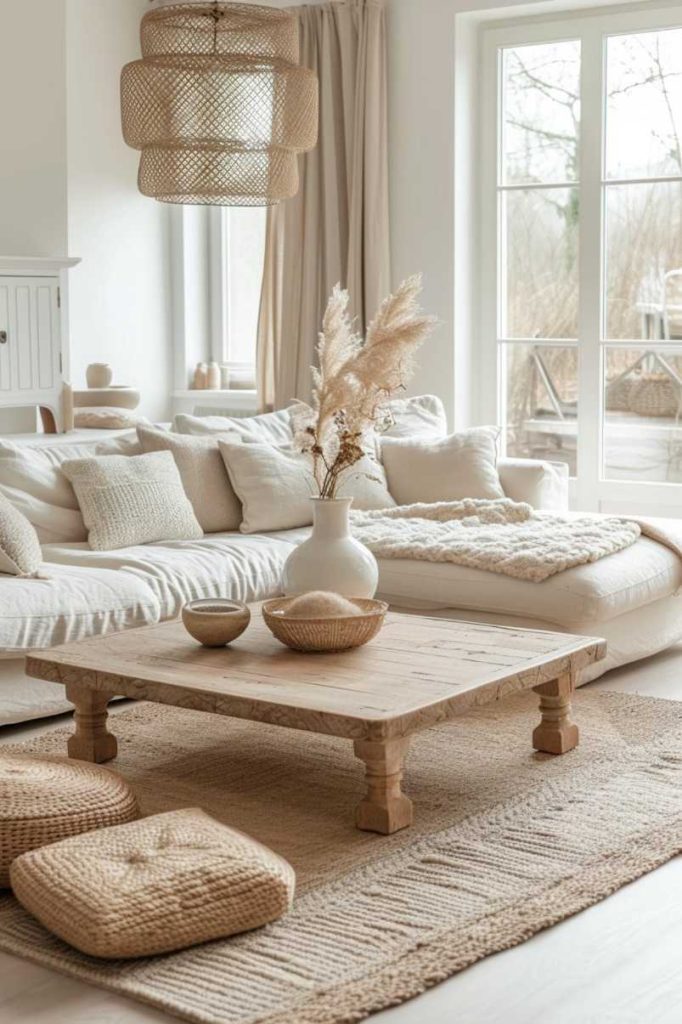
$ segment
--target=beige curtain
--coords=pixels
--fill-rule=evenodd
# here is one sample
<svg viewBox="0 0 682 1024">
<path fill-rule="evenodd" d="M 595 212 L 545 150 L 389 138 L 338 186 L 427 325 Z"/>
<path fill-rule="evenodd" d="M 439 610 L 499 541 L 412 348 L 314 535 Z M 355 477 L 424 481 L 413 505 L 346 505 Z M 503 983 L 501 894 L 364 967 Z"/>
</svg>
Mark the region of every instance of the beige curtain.
<svg viewBox="0 0 682 1024">
<path fill-rule="evenodd" d="M 317 71 L 320 88 L 319 143 L 313 151 L 299 158 L 300 184 L 298 195 L 268 210 L 265 265 L 258 332 L 258 384 L 261 407 L 265 409 L 280 408 L 295 398 L 306 398 L 310 391 L 310 367 L 325 305 L 333 285 L 339 281 L 349 289 L 359 330 L 364 328 L 390 289 L 387 144 L 386 31 L 383 0 L 340 0 L 295 8 L 300 20 L 301 63 Z"/>
</svg>

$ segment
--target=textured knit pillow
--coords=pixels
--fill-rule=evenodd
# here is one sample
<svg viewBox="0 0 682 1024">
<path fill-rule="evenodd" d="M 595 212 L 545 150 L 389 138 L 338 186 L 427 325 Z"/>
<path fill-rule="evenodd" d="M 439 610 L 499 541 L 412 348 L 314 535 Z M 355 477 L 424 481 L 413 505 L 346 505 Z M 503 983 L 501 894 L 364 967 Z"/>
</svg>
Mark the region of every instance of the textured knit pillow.
<svg viewBox="0 0 682 1024">
<path fill-rule="evenodd" d="M 218 442 L 235 492 L 242 503 L 243 519 L 240 529 L 245 533 L 268 532 L 305 526 L 312 524 L 312 507 L 310 498 L 314 493 L 311 459 L 291 450 L 283 450 L 267 444 L 253 443 Z M 380 464 L 366 456 L 348 471 L 340 483 L 338 497 L 353 497 L 353 508 L 368 509 L 391 507 L 396 505 L 387 489 L 384 473 Z"/>
<path fill-rule="evenodd" d="M 496 445 L 498 433 L 497 427 L 475 428 L 440 439 L 382 438 L 381 453 L 391 495 L 400 506 L 419 502 L 432 503 L 470 498 L 493 499 L 504 497 L 496 464 L 497 458 Z"/>
<path fill-rule="evenodd" d="M 9 887 L 9 868 L 14 859 L 26 852 L 90 830 L 133 821 L 139 814 L 136 798 L 127 783 L 119 776 L 108 769 L 63 757 L 20 754 L 0 754 L 0 888 Z"/>
<path fill-rule="evenodd" d="M 198 521 L 206 533 L 238 530 L 242 519 L 241 505 L 230 482 L 219 450 L 217 436 L 188 436 L 170 433 L 164 430 L 140 426 L 137 432 L 143 451 L 169 451 L 173 454 L 185 491 L 191 502 Z M 225 434 L 226 439 L 234 435 Z"/>
<path fill-rule="evenodd" d="M 93 550 L 111 550 L 155 541 L 197 539 L 204 535 L 184 490 L 173 456 L 170 452 L 156 452 L 130 457 L 113 455 L 65 462 L 61 468 L 73 485 L 87 529 L 90 546 Z"/>
<path fill-rule="evenodd" d="M 286 861 L 251 838 L 216 821 L 198 809 L 187 809 L 152 816 L 130 824 L 104 829 L 58 843 L 19 857 L 11 867 L 11 884 L 18 901 L 48 929 L 85 954 L 103 958 L 129 958 L 161 954 L 259 927 L 282 916 L 292 905 L 295 883 L 294 871 Z"/>
<path fill-rule="evenodd" d="M 20 513 L 7 499 L 0 495 L 0 574 L 7 574 L 17 576 L 35 576 L 43 559 L 39 540 L 35 529 L 25 516 Z"/>
</svg>

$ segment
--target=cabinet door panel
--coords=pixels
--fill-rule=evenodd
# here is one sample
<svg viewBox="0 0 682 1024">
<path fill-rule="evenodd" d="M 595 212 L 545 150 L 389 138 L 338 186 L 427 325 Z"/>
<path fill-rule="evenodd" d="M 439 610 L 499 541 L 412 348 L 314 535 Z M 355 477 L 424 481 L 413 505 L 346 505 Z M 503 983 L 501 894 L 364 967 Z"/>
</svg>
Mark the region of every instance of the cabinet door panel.
<svg viewBox="0 0 682 1024">
<path fill-rule="evenodd" d="M 38 365 L 38 386 L 42 389 L 50 389 L 55 385 L 54 371 L 54 345 L 52 307 L 53 298 L 51 285 L 40 285 L 36 290 L 37 353 Z"/>
<path fill-rule="evenodd" d="M 10 339 L 17 368 L 19 390 L 33 390 L 33 348 L 31 304 L 31 288 L 27 285 L 22 285 L 15 287 L 16 333 L 14 339 Z"/>
<path fill-rule="evenodd" d="M 11 390 L 12 385 L 11 376 L 10 356 L 9 333 L 10 329 L 9 310 L 9 295 L 10 291 L 8 286 L 0 282 L 0 331 L 6 332 L 8 340 L 4 343 L 0 345 L 0 393 Z"/>
</svg>

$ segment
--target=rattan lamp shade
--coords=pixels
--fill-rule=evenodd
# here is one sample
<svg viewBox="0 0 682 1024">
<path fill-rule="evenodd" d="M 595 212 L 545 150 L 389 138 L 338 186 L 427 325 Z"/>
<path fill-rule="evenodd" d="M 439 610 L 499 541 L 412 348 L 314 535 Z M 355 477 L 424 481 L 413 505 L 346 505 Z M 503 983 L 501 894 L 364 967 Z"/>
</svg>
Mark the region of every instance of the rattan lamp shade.
<svg viewBox="0 0 682 1024">
<path fill-rule="evenodd" d="M 150 12 L 142 20 L 141 34 L 143 58 L 124 67 L 120 84 L 124 141 L 142 152 L 138 185 L 142 193 L 166 202 L 223 205 L 270 205 L 295 194 L 298 187 L 297 154 L 314 147 L 317 137 L 317 81 L 314 72 L 298 66 L 298 29 L 295 16 L 283 10 L 240 3 L 196 2 L 166 6 Z"/>
</svg>

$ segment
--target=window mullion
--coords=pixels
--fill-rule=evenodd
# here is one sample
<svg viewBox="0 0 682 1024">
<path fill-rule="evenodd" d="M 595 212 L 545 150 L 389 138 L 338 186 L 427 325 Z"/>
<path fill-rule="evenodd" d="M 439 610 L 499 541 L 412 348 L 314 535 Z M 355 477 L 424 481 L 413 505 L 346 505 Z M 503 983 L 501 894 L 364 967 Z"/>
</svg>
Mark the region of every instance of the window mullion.
<svg viewBox="0 0 682 1024">
<path fill-rule="evenodd" d="M 601 472 L 603 390 L 601 380 L 601 342 L 603 315 L 603 268 L 602 261 L 603 239 L 602 183 L 604 111 L 604 43 L 601 31 L 596 27 L 588 27 L 581 37 L 581 94 L 579 236 L 579 349 L 578 389 L 579 401 L 577 457 L 578 461 L 577 506 L 584 510 L 598 510 L 598 483 Z"/>
</svg>

